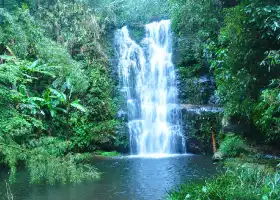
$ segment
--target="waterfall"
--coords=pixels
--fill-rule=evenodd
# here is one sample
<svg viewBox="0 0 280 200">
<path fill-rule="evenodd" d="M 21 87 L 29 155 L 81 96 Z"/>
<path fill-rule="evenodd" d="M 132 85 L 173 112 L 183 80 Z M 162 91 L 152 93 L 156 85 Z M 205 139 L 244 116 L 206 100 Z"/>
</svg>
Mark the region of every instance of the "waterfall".
<svg viewBox="0 0 280 200">
<path fill-rule="evenodd" d="M 130 144 L 131 154 L 136 155 L 166 154 L 185 153 L 185 141 L 181 131 L 181 114 L 180 107 L 177 102 L 176 74 L 172 60 L 172 43 L 171 24 L 170 20 L 163 20 L 159 22 L 155 22 L 145 25 L 145 38 L 138 44 L 130 38 L 129 32 L 126 26 L 116 32 L 115 38 L 116 48 L 118 55 L 118 71 L 121 90 L 127 100 L 128 120 L 128 125 L 130 137 Z"/>
</svg>

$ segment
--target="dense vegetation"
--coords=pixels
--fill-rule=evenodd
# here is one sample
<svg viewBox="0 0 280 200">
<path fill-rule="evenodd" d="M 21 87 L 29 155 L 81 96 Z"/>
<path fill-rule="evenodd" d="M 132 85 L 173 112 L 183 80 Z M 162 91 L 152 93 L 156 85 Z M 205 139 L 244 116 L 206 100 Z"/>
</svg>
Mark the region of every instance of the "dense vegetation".
<svg viewBox="0 0 280 200">
<path fill-rule="evenodd" d="M 182 186 L 180 192 L 175 192 L 170 195 L 169 199 L 183 199 L 207 200 L 209 199 L 222 200 L 226 199 L 231 200 L 256 200 L 263 199 L 270 200 L 279 199 L 279 183 L 280 177 L 279 173 L 274 173 L 274 168 L 268 168 L 267 165 L 262 164 L 244 163 L 244 161 L 238 161 L 234 160 L 233 163 L 229 162 L 227 164 L 227 168 L 226 172 L 220 175 L 212 180 L 207 180 L 205 184 L 191 184 L 189 183 Z"/>
<path fill-rule="evenodd" d="M 209 199 L 222 200 L 226 199 L 231 200 L 256 200 L 260 199 L 273 200 L 279 199 L 280 191 L 280 187 L 279 183 L 280 179 L 279 170 L 279 159 L 266 159 L 263 155 L 260 150 L 250 145 L 240 136 L 230 134 L 221 142 L 219 150 L 216 154 L 216 158 L 223 158 L 223 165 L 224 169 L 217 176 L 202 182 L 187 183 L 183 185 L 177 190 L 175 190 L 169 194 L 168 199 L 172 200 L 178 199 L 182 200 L 186 199 L 207 200 Z"/>
<path fill-rule="evenodd" d="M 185 0 L 170 0 L 172 11 L 173 28 L 177 38 L 175 45 L 176 60 L 181 77 L 181 100 L 190 96 L 186 103 L 196 103 L 203 104 L 212 103 L 199 82 L 204 77 L 214 78 L 215 82 L 215 89 L 210 92 L 224 108 L 223 119 L 223 127 L 218 137 L 219 149 L 214 158 L 224 160 L 226 172 L 211 180 L 201 183 L 187 184 L 177 191 L 172 192 L 169 199 L 279 199 L 279 174 L 276 169 L 277 161 L 269 165 L 258 155 L 265 150 L 260 146 L 265 144 L 279 146 L 280 132 L 280 90 L 279 86 L 280 68 L 280 1 L 261 0 L 229 1 L 222 0 L 218 1 L 207 0 L 203 1 Z M 231 129 L 232 133 L 224 132 L 229 125 L 233 128 L 233 123 L 240 128 Z M 257 150 L 251 147 L 257 145 Z"/>
<path fill-rule="evenodd" d="M 90 155 L 78 153 L 91 152 L 98 149 L 111 150 L 117 149 L 121 146 L 125 149 L 126 139 L 120 134 L 116 134 L 122 126 L 120 121 L 115 118 L 118 100 L 109 60 L 111 55 L 109 34 L 106 30 L 112 22 L 109 18 L 103 19 L 102 14 L 107 10 L 98 11 L 81 2 L 57 1 L 41 1 L 4 2 L 4 8 L 0 9 L 1 28 L 0 33 L 0 52 L 1 56 L 0 79 L 0 91 L 1 95 L 0 104 L 0 157 L 2 162 L 9 166 L 13 178 L 17 167 L 23 163 L 30 169 L 31 182 L 46 181 L 53 183 L 57 181 L 64 182 L 76 182 L 84 179 L 97 177 L 98 175 L 93 168 L 80 163 Z M 59 170 L 54 172 L 54 168 Z"/>
<path fill-rule="evenodd" d="M 205 75 L 214 76 L 216 87 L 215 93 L 219 100 L 219 104 L 223 105 L 225 112 L 224 119 L 234 118 L 238 121 L 253 125 L 256 130 L 254 134 L 261 133 L 265 141 L 277 142 L 280 136 L 279 127 L 279 69 L 280 61 L 279 59 L 280 9 L 278 1 L 243 1 L 240 3 L 233 1 L 201 1 L 199 2 L 190 0 L 186 1 L 175 1 L 171 1 L 172 7 L 172 15 L 174 31 L 178 36 L 177 49 L 174 51 L 179 51 L 181 60 L 177 61 L 182 77 L 188 80 Z"/>
<path fill-rule="evenodd" d="M 127 0 L 123 1 L 84 1 L 50 0 L 46 1 L 32 0 L 1 1 L 0 16 L 1 27 L 0 32 L 0 92 L 2 97 L 0 101 L 0 158 L 2 163 L 10 168 L 11 180 L 15 178 L 16 167 L 27 166 L 30 172 L 30 182 L 46 181 L 51 183 L 60 182 L 77 182 L 84 179 L 98 177 L 98 173 L 84 162 L 91 156 L 87 152 L 97 151 L 97 154 L 106 155 L 119 155 L 114 150 L 127 151 L 128 142 L 125 123 L 116 117 L 122 100 L 117 91 L 117 80 L 113 78 L 116 74 L 111 60 L 114 56 L 113 40 L 114 30 L 118 27 L 129 24 L 136 27 L 135 38 L 142 34 L 143 24 L 156 17 L 168 17 L 168 5 L 167 1 L 163 4 L 159 1 L 138 1 L 136 7 L 134 1 Z M 97 150 L 113 151 L 111 153 L 103 153 Z M 54 168 L 60 168 L 60 170 L 52 174 Z M 135 12 L 142 13 L 135 16 Z"/>
<path fill-rule="evenodd" d="M 125 25 L 129 27 L 133 38 L 138 41 L 143 35 L 143 25 L 154 20 L 171 18 L 174 34 L 174 59 L 179 75 L 180 103 L 185 104 L 214 104 L 224 107 L 223 116 L 219 113 L 188 114 L 187 119 L 191 114 L 193 120 L 188 120 L 188 137 L 196 138 L 207 151 L 211 151 L 211 133 L 216 131 L 219 150 L 215 157 L 226 158 L 226 172 L 214 179 L 201 184 L 187 184 L 178 191 L 171 194 L 170 199 L 279 199 L 279 176 L 274 163 L 266 169 L 268 165 L 261 160 L 257 151 L 250 144 L 280 146 L 280 2 L 276 0 L 170 0 L 166 1 L 154 0 L 75 0 L 71 1 L 63 0 L 1 0 L 0 5 L 0 135 L 0 163 L 9 168 L 12 182 L 18 167 L 24 166 L 28 168 L 31 182 L 36 183 L 43 181 L 53 184 L 57 182 L 79 182 L 86 179 L 99 178 L 99 173 L 86 162 L 92 153 L 106 156 L 119 155 L 118 151 L 125 151 L 128 145 L 125 122 L 117 117 L 122 100 L 118 93 L 114 59 L 113 37 L 115 29 Z M 225 134 L 225 127 L 232 123 L 250 128 L 232 130 Z"/>
</svg>

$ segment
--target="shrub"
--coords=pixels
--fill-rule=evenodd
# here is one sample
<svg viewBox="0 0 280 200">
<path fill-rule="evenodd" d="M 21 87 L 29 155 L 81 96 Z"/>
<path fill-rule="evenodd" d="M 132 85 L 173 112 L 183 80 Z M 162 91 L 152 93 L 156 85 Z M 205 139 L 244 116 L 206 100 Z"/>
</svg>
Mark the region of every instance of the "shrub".
<svg viewBox="0 0 280 200">
<path fill-rule="evenodd" d="M 225 138 L 220 145 L 219 151 L 223 154 L 224 157 L 234 157 L 239 156 L 243 153 L 245 153 L 248 151 L 248 147 L 246 143 L 242 137 L 234 135 L 230 135 Z"/>
<path fill-rule="evenodd" d="M 100 177 L 100 173 L 97 172 L 96 169 L 89 164 L 82 163 L 83 160 L 88 157 L 87 154 L 83 155 L 84 154 L 73 154 L 75 155 L 69 154 L 64 157 L 57 157 L 50 155 L 45 149 L 37 148 L 29 152 L 27 159 L 27 166 L 29 173 L 31 183 L 36 183 L 45 182 L 49 184 L 61 183 L 65 184 L 66 183 L 79 183 L 86 180 L 98 179 Z"/>
<path fill-rule="evenodd" d="M 267 169 L 265 165 L 253 164 L 252 163 L 238 164 L 234 163 L 227 167 L 226 173 L 222 174 L 211 180 L 206 181 L 204 184 L 198 183 L 187 184 L 182 186 L 179 191 L 174 191 L 169 195 L 168 200 L 185 200 L 189 199 L 194 200 L 238 200 L 248 200 L 271 199 L 279 199 L 280 191 L 280 182 L 279 173 L 271 173 L 271 171 Z"/>
<path fill-rule="evenodd" d="M 95 154 L 103 156 L 108 157 L 120 156 L 120 153 L 116 151 L 108 152 L 103 151 L 99 150 L 95 152 L 97 153 Z"/>
</svg>

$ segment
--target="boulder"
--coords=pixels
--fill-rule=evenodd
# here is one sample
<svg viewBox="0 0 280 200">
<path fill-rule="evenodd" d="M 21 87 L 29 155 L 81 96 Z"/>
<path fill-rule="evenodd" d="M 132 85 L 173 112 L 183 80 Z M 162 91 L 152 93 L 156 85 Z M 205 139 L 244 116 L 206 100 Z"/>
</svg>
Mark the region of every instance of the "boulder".
<svg viewBox="0 0 280 200">
<path fill-rule="evenodd" d="M 213 162 L 218 162 L 224 159 L 222 158 L 224 157 L 222 153 L 218 151 L 216 152 L 215 152 L 212 158 Z"/>
</svg>

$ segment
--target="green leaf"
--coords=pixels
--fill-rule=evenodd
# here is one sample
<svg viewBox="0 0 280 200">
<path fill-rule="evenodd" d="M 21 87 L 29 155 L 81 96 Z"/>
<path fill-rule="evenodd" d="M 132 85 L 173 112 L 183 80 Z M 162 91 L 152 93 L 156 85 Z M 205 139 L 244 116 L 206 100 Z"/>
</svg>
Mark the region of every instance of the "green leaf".
<svg viewBox="0 0 280 200">
<path fill-rule="evenodd" d="M 50 108 L 50 113 L 52 117 L 55 117 L 56 115 L 56 110 L 52 108 Z"/>
<path fill-rule="evenodd" d="M 29 100 L 33 101 L 37 101 L 44 102 L 45 100 L 45 99 L 38 97 L 30 97 Z"/>
<path fill-rule="evenodd" d="M 19 87 L 19 91 L 22 95 L 26 96 L 26 92 L 27 90 L 25 85 L 20 85 Z"/>
<path fill-rule="evenodd" d="M 38 64 L 38 60 L 37 60 L 31 64 L 28 68 L 30 69 L 34 69 L 37 65 Z"/>
<path fill-rule="evenodd" d="M 51 94 L 52 92 L 55 96 L 56 94 L 57 99 L 58 97 L 60 101 L 65 102 L 66 102 L 67 98 L 66 100 L 66 95 L 63 93 L 57 90 L 50 88 Z"/>
<path fill-rule="evenodd" d="M 207 187 L 205 186 L 203 186 L 202 190 L 205 194 L 207 191 Z"/>
<path fill-rule="evenodd" d="M 9 61 L 15 60 L 17 58 L 15 56 L 3 55 L 2 56 L 1 54 L 0 59 L 4 60 Z"/>
<path fill-rule="evenodd" d="M 80 104 L 79 105 L 79 100 L 76 100 L 72 102 L 71 105 L 73 107 L 83 112 L 86 112 L 87 111 L 85 107 Z"/>
<path fill-rule="evenodd" d="M 62 108 L 56 108 L 58 107 L 54 108 L 58 111 L 62 111 L 63 113 L 67 113 L 67 111 L 66 110 Z"/>
</svg>

